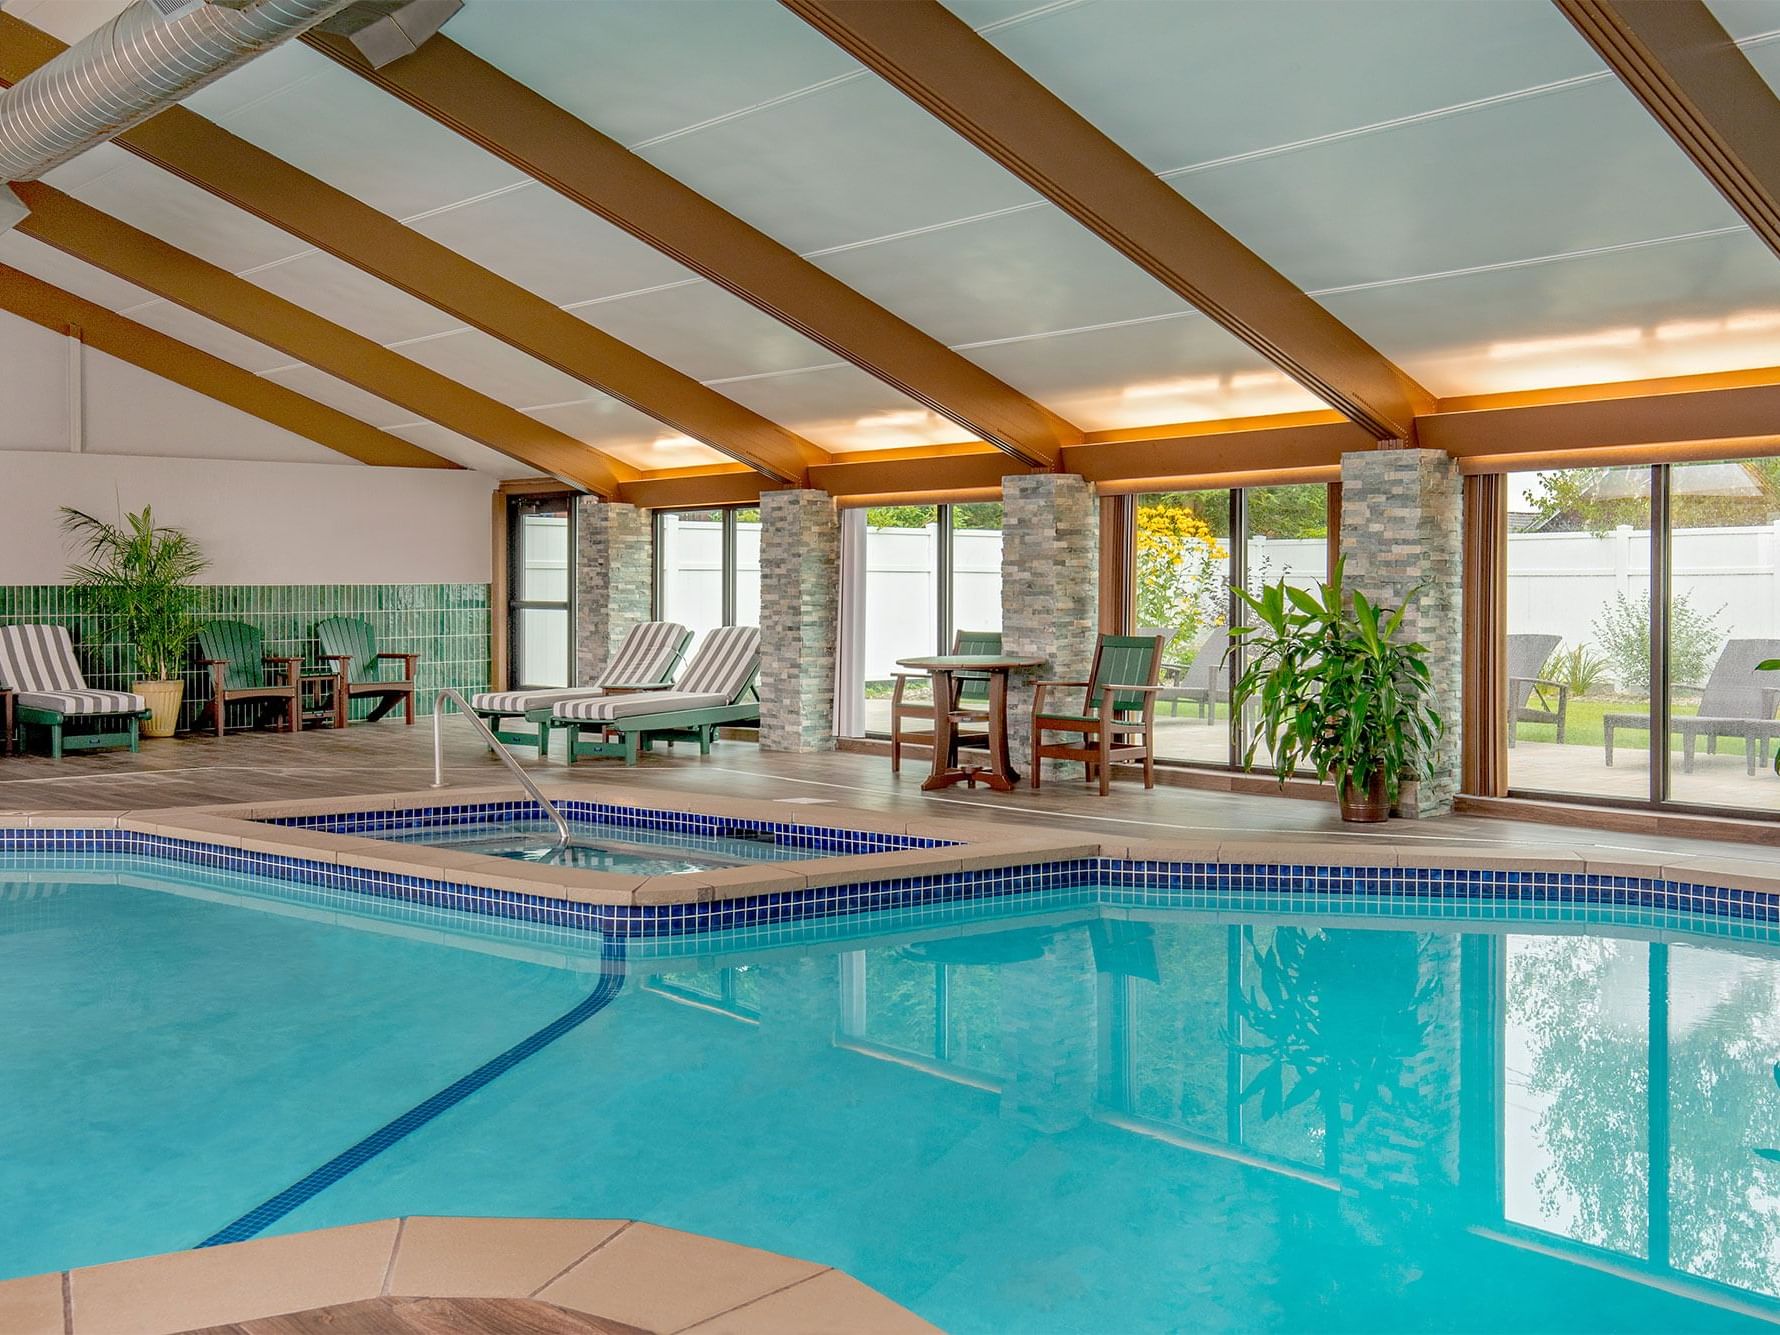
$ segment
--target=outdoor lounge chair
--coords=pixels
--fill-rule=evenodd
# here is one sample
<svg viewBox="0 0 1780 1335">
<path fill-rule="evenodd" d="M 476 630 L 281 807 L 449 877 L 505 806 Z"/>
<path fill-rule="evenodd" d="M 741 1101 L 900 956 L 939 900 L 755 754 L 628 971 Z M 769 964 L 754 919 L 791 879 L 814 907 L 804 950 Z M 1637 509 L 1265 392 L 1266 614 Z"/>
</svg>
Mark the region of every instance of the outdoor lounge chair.
<svg viewBox="0 0 1780 1335">
<path fill-rule="evenodd" d="M 1768 763 L 1770 742 L 1780 737 L 1780 721 L 1774 716 L 1780 701 L 1780 686 L 1771 683 L 1771 677 L 1756 670 L 1758 663 L 1780 656 L 1780 639 L 1732 639 L 1725 645 L 1702 691 L 1697 715 L 1671 715 L 1669 728 L 1683 740 L 1683 773 L 1692 773 L 1699 738 L 1706 738 L 1708 754 L 1715 754 L 1720 738 L 1738 738 L 1745 742 L 1746 773 L 1755 775 L 1758 758 L 1764 769 Z M 1616 729 L 1650 730 L 1649 714 L 1606 714 L 1603 726 L 1606 765 L 1612 766 Z"/>
<path fill-rule="evenodd" d="M 1163 640 L 1155 634 L 1129 636 L 1100 635 L 1087 681 L 1038 681 L 1033 704 L 1031 784 L 1036 791 L 1041 785 L 1042 763 L 1045 759 L 1077 760 L 1084 763 L 1088 782 L 1098 774 L 1100 795 L 1109 794 L 1111 764 L 1142 762 L 1146 789 L 1154 787 L 1154 715 Z M 1079 714 L 1047 707 L 1047 694 L 1059 688 L 1084 689 L 1084 704 Z M 1081 742 L 1048 742 L 1045 734 L 1055 732 L 1079 734 Z"/>
<path fill-rule="evenodd" d="M 14 691 L 14 717 L 21 751 L 33 727 L 47 730 L 50 757 L 60 759 L 66 751 L 127 747 L 133 752 L 139 750 L 140 720 L 149 715 L 145 700 L 133 693 L 90 689 L 75 656 L 69 631 L 63 626 L 38 624 L 0 626 L 0 682 Z"/>
<path fill-rule="evenodd" d="M 536 746 L 541 757 L 548 751 L 550 724 L 548 715 L 537 721 L 534 734 L 503 730 L 503 721 L 509 718 L 524 718 L 570 700 L 596 698 L 612 693 L 660 690 L 670 686 L 692 632 L 685 627 L 673 622 L 644 622 L 631 625 L 618 649 L 591 686 L 541 688 L 529 690 L 478 693 L 470 698 L 471 709 L 486 721 L 500 742 Z"/>
<path fill-rule="evenodd" d="M 379 702 L 364 722 L 377 722 L 399 703 L 405 705 L 405 724 L 414 724 L 415 666 L 421 654 L 378 650 L 375 632 L 368 622 L 353 618 L 335 617 L 322 620 L 315 628 L 323 659 L 333 664 L 335 674 L 334 705 L 334 727 L 345 728 L 350 720 L 350 706 L 353 699 L 372 698 Z M 383 660 L 401 660 L 403 667 L 400 679 L 385 679 L 380 675 Z"/>
<path fill-rule="evenodd" d="M 1556 727 L 1556 742 L 1562 744 L 1565 740 L 1569 688 L 1566 684 L 1540 677 L 1540 673 L 1561 641 L 1559 634 L 1509 634 L 1506 639 L 1506 659 L 1509 718 L 1507 744 L 1512 748 L 1516 743 L 1519 722 L 1554 723 Z"/>
<path fill-rule="evenodd" d="M 202 626 L 198 635 L 201 663 L 211 674 L 212 694 L 196 724 L 198 730 L 211 723 L 217 738 L 225 736 L 227 705 L 239 703 L 251 703 L 254 723 L 263 723 L 269 714 L 282 713 L 282 728 L 293 733 L 301 729 L 300 682 L 301 657 L 265 655 L 262 631 L 248 624 L 235 621 L 215 621 Z"/>
<path fill-rule="evenodd" d="M 1229 702 L 1228 683 L 1224 668 L 1230 644 L 1228 627 L 1218 625 L 1198 647 L 1190 663 L 1162 661 L 1159 679 L 1162 688 L 1156 697 L 1158 704 L 1167 703 L 1171 717 L 1178 715 L 1178 703 L 1184 700 L 1196 706 L 1198 718 L 1207 725 L 1216 724 L 1216 704 Z M 1141 628 L 1139 634 L 1162 636 L 1164 647 L 1172 641 L 1174 632 L 1169 627 Z"/>
<path fill-rule="evenodd" d="M 688 661 L 678 683 L 672 690 L 615 694 L 589 699 L 579 699 L 529 712 L 528 720 L 570 729 L 569 763 L 582 756 L 623 756 L 627 765 L 637 764 L 639 749 L 650 749 L 654 740 L 697 739 L 701 755 L 709 754 L 712 739 L 718 726 L 759 723 L 759 700 L 754 688 L 760 665 L 760 632 L 756 627 L 726 626 L 708 632 Z M 582 741 L 582 732 L 598 732 L 598 740 Z"/>
<path fill-rule="evenodd" d="M 891 769 L 899 773 L 902 747 L 906 745 L 934 745 L 935 702 L 928 700 L 907 700 L 904 695 L 909 681 L 924 679 L 928 674 L 900 672 L 893 674 L 895 683 L 891 704 Z M 954 698 L 949 712 L 954 720 L 988 722 L 989 680 L 987 674 L 955 673 L 953 677 Z M 952 654 L 977 656 L 1000 655 L 1003 650 L 1001 631 L 959 631 L 955 633 Z M 925 729 L 906 729 L 903 722 L 910 719 L 925 721 Z M 960 737 L 967 746 L 972 738 Z M 986 741 L 986 732 L 976 739 Z"/>
</svg>

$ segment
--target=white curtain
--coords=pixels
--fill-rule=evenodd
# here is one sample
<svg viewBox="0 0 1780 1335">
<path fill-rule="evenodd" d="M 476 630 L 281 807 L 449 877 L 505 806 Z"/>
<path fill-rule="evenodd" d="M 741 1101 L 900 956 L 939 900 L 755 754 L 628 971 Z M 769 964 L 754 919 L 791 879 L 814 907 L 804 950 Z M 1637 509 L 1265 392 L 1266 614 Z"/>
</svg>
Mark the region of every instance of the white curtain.
<svg viewBox="0 0 1780 1335">
<path fill-rule="evenodd" d="M 866 543 L 867 533 L 866 512 L 862 507 L 842 510 L 840 528 L 838 614 L 834 714 L 836 736 L 857 737 L 864 735 L 864 690 Z"/>
</svg>

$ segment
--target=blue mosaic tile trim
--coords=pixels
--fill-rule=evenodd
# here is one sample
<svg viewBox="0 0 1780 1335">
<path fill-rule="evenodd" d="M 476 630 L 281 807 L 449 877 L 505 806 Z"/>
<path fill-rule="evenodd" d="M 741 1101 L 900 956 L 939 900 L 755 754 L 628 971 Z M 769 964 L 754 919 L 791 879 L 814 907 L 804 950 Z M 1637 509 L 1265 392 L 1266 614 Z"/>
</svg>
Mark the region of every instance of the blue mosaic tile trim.
<svg viewBox="0 0 1780 1335">
<path fill-rule="evenodd" d="M 588 905 L 451 882 L 256 853 L 124 830 L 0 830 L 0 852 L 45 852 L 68 856 L 133 854 L 406 902 L 636 940 L 787 925 L 833 916 L 904 911 L 926 906 L 1094 887 L 1098 904 L 1129 908 L 1230 908 L 1264 912 L 1362 913 L 1438 905 L 1443 915 L 1473 907 L 1477 915 L 1555 919 L 1631 912 L 1700 918 L 1725 927 L 1770 928 L 1780 923 L 1780 895 L 1673 881 L 1541 872 L 1142 862 L 1098 858 L 888 879 L 855 885 L 815 888 L 698 904 L 647 906 Z"/>
<path fill-rule="evenodd" d="M 576 1006 L 479 1067 L 386 1124 L 290 1186 L 196 1244 L 202 1248 L 243 1241 L 253 1237 L 453 1107 L 569 1033 L 607 1007 L 621 992 L 624 980 L 621 959 L 604 971 L 595 989 Z"/>
<path fill-rule="evenodd" d="M 955 842 L 925 837 L 841 829 L 800 822 L 724 817 L 569 799 L 556 804 L 569 821 L 606 824 L 630 829 L 713 838 L 746 839 L 769 835 L 774 846 L 846 853 L 867 853 L 954 846 Z M 534 802 L 516 800 L 409 809 L 268 818 L 266 824 L 372 837 L 389 834 L 457 826 L 545 821 L 544 811 Z"/>
</svg>

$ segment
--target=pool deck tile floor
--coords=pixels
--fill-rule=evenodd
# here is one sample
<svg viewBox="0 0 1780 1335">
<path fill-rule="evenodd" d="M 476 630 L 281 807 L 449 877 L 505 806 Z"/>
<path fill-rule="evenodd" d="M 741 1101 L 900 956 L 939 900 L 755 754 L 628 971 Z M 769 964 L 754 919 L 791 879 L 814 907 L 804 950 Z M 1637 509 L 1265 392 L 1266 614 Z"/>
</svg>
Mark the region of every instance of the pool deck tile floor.
<svg viewBox="0 0 1780 1335">
<path fill-rule="evenodd" d="M 846 1331 L 853 1335 L 914 1335 L 934 1328 L 845 1274 L 821 1265 L 695 1235 L 624 1220 L 410 1218 L 386 1220 L 155 1256 L 0 1283 L 0 1329 L 11 1335 L 169 1335 L 208 1328 L 231 1328 L 293 1313 L 317 1313 L 315 1322 L 287 1321 L 268 1327 L 283 1332 L 353 1329 L 350 1306 L 379 1298 L 528 1299 L 596 1319 L 591 1329 L 791 1334 Z"/>
</svg>

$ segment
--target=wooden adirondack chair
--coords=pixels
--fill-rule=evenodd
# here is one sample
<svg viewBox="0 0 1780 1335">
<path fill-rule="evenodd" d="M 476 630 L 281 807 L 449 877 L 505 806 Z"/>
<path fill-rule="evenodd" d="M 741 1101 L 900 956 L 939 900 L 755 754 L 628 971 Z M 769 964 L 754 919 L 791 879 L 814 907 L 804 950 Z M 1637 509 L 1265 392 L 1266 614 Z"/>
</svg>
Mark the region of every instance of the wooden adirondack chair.
<svg viewBox="0 0 1780 1335">
<path fill-rule="evenodd" d="M 219 621 L 206 624 L 198 634 L 201 662 L 211 676 L 212 694 L 195 725 L 199 731 L 209 724 L 218 738 L 225 736 L 227 705 L 246 702 L 257 706 L 252 712 L 257 725 L 276 712 L 282 714 L 281 730 L 299 732 L 301 724 L 298 681 L 302 662 L 301 657 L 265 655 L 262 631 L 238 621 Z"/>
<path fill-rule="evenodd" d="M 1088 681 L 1041 681 L 1036 684 L 1032 725 L 1033 750 L 1031 780 L 1034 790 L 1040 787 L 1044 759 L 1081 760 L 1090 783 L 1098 772 L 1100 795 L 1109 794 L 1111 764 L 1142 762 L 1146 790 L 1154 787 L 1154 719 L 1163 639 L 1155 635 L 1099 636 Z M 1084 704 L 1080 713 L 1048 707 L 1047 693 L 1071 688 L 1084 690 Z M 1080 742 L 1047 742 L 1045 734 L 1061 732 L 1079 736 Z"/>
<path fill-rule="evenodd" d="M 335 617 L 318 622 L 314 630 L 321 647 L 321 657 L 335 666 L 335 728 L 345 728 L 350 723 L 350 706 L 353 699 L 372 698 L 379 702 L 364 722 L 378 722 L 400 702 L 405 708 L 405 724 L 414 724 L 415 666 L 421 655 L 417 653 L 378 650 L 374 629 L 365 621 L 353 618 Z M 380 677 L 383 660 L 402 660 L 402 678 L 393 680 Z"/>
<path fill-rule="evenodd" d="M 935 707 L 932 701 L 905 699 L 908 681 L 926 679 L 927 673 L 893 673 L 895 682 L 891 705 L 891 768 L 899 773 L 902 747 L 906 745 L 932 745 L 935 739 L 934 725 Z M 954 677 L 955 686 L 951 712 L 955 719 L 988 721 L 989 682 L 986 675 L 974 676 L 959 674 Z M 1001 631 L 956 631 L 951 653 L 955 655 L 999 655 L 1003 648 Z M 925 729 L 905 730 L 904 720 L 925 720 Z"/>
</svg>

